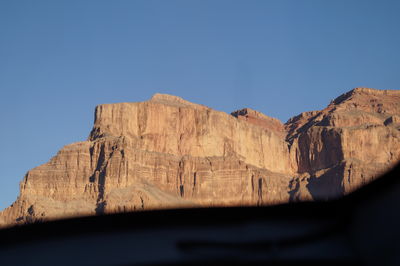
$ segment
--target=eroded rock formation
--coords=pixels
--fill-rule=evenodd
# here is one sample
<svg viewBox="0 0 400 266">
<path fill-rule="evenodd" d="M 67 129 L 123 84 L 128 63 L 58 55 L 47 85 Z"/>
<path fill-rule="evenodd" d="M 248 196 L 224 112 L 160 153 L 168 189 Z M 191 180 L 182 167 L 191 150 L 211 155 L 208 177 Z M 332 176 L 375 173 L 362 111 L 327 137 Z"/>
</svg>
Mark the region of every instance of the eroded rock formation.
<svg viewBox="0 0 400 266">
<path fill-rule="evenodd" d="M 300 175 L 291 182 L 291 199 L 325 199 L 350 192 L 367 183 L 392 167 L 400 158 L 400 123 L 387 121 L 395 121 L 400 111 L 400 91 L 378 90 L 363 88 L 357 88 L 340 96 L 332 102 L 322 111 L 304 113 L 289 120 L 285 125 L 288 132 L 287 140 L 290 144 L 290 153 L 294 161 L 295 171 Z"/>
<path fill-rule="evenodd" d="M 324 110 L 304 113 L 292 118 L 284 126 L 280 121 L 248 108 L 236 111 L 230 115 L 213 110 L 205 106 L 191 103 L 175 96 L 156 94 L 148 102 L 109 104 L 96 106 L 94 126 L 87 141 L 70 144 L 61 149 L 50 161 L 29 171 L 20 184 L 20 194 L 17 200 L 0 214 L 0 225 L 65 217 L 151 209 L 202 206 L 258 205 L 283 203 L 291 201 L 325 199 L 341 196 L 369 182 L 394 165 L 400 158 L 400 91 L 393 91 L 358 88 L 340 96 L 329 104 Z"/>
</svg>

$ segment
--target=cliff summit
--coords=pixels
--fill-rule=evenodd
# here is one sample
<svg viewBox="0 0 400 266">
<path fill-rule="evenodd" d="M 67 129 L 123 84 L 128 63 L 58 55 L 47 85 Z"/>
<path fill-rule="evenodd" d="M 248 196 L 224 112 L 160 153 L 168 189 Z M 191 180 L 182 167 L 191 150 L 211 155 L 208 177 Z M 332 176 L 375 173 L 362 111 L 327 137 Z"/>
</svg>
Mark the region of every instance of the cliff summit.
<svg viewBox="0 0 400 266">
<path fill-rule="evenodd" d="M 6 225 L 75 216 L 166 208 L 220 206 L 234 206 L 267 205 L 308 200 L 324 200 L 342 196 L 369 182 L 395 165 L 400 158 L 400 91 L 356 88 L 336 98 L 323 110 L 303 113 L 288 120 L 285 124 L 250 108 L 241 109 L 228 114 L 167 94 L 155 94 L 149 101 L 132 103 L 103 104 L 96 107 L 94 125 L 87 140 L 65 146 L 48 162 L 28 171 L 20 184 L 20 195 L 12 205 L 0 213 L 0 224 Z"/>
</svg>

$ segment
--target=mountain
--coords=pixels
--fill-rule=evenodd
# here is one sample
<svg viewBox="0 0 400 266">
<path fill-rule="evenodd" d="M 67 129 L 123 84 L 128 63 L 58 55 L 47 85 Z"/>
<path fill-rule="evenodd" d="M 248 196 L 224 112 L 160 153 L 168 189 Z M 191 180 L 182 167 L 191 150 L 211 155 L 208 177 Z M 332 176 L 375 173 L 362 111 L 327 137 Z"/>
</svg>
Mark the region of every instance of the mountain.
<svg viewBox="0 0 400 266">
<path fill-rule="evenodd" d="M 369 182 L 395 165 L 400 158 L 400 91 L 356 88 L 336 98 L 323 110 L 303 113 L 290 119 L 286 124 L 252 109 L 246 108 L 228 114 L 170 95 L 156 94 L 147 102 L 104 104 L 96 107 L 94 125 L 87 140 L 65 146 L 48 162 L 29 171 L 20 184 L 20 195 L 12 205 L 0 213 L 0 225 L 7 225 L 67 217 L 164 208 L 266 205 L 309 200 L 325 200 L 342 196 Z"/>
</svg>

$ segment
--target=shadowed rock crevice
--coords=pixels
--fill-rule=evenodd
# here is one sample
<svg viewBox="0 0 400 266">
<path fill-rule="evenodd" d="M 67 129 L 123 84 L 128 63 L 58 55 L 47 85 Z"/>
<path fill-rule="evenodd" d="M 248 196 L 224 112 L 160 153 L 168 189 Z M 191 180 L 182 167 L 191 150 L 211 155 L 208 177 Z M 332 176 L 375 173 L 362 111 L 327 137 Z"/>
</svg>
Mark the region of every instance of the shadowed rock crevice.
<svg viewBox="0 0 400 266">
<path fill-rule="evenodd" d="M 261 178 L 258 178 L 258 188 L 257 193 L 258 197 L 257 204 L 259 206 L 263 204 L 263 178 L 259 177 Z"/>
<path fill-rule="evenodd" d="M 338 166 L 331 168 L 321 175 L 319 176 L 313 175 L 308 179 L 308 183 L 306 186 L 310 193 L 313 199 L 322 200 L 327 200 L 345 195 L 345 190 L 343 186 L 344 170 L 344 165 L 342 164 Z"/>
<path fill-rule="evenodd" d="M 299 194 L 300 192 L 300 180 L 296 179 L 291 179 L 289 183 L 289 192 L 288 190 L 289 196 L 289 202 L 295 202 L 300 200 Z"/>
</svg>

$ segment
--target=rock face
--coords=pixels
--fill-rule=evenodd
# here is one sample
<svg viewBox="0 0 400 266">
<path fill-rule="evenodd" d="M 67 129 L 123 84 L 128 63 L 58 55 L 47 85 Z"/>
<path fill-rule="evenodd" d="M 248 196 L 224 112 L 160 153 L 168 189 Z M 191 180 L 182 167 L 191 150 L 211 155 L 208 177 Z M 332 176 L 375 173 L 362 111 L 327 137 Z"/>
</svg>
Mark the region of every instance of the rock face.
<svg viewBox="0 0 400 266">
<path fill-rule="evenodd" d="M 400 91 L 378 90 L 363 88 L 357 88 L 340 96 L 328 105 L 328 107 L 321 111 L 303 113 L 289 120 L 285 125 L 288 132 L 287 139 L 290 145 L 290 150 L 292 165 L 298 175 L 290 184 L 291 200 L 320 199 L 326 199 L 348 193 L 369 182 L 396 164 L 400 158 L 400 123 L 394 122 L 400 111 Z"/>
<path fill-rule="evenodd" d="M 191 103 L 175 96 L 156 94 L 148 102 L 109 104 L 96 106 L 94 126 L 87 141 L 70 144 L 61 149 L 50 161 L 29 171 L 20 184 L 20 195 L 14 203 L 0 214 L 0 224 L 5 225 L 66 217 L 162 208 L 277 204 L 291 201 L 327 199 L 344 195 L 367 183 L 394 165 L 400 158 L 400 91 L 377 90 L 358 88 L 336 98 L 322 111 L 307 112 L 291 118 L 284 126 L 280 121 L 248 108 L 236 111 L 230 115 L 213 110 L 205 106 Z"/>
</svg>

